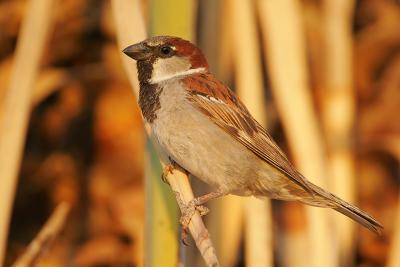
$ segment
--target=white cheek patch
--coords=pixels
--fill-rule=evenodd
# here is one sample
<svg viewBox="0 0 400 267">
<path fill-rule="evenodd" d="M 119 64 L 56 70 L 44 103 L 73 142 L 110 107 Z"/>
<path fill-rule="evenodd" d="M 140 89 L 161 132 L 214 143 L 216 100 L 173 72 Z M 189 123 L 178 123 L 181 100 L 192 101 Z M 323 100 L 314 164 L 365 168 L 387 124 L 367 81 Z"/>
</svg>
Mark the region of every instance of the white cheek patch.
<svg viewBox="0 0 400 267">
<path fill-rule="evenodd" d="M 149 83 L 155 84 L 170 79 L 197 73 L 205 72 L 206 70 L 205 68 L 201 68 L 191 69 L 191 65 L 189 61 L 182 58 L 179 58 L 175 56 L 170 58 L 160 58 L 156 60 L 153 64 L 153 69 L 152 76 Z"/>
</svg>

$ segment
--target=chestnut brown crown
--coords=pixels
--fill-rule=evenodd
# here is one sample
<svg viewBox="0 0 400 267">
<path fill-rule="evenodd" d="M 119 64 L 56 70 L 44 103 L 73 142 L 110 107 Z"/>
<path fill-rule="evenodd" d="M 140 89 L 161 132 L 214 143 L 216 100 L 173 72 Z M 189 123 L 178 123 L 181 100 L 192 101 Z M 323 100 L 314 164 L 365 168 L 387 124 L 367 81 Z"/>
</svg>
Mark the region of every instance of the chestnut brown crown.
<svg viewBox="0 0 400 267">
<path fill-rule="evenodd" d="M 138 61 L 149 61 L 154 62 L 160 59 L 166 59 L 174 57 L 184 59 L 189 61 L 192 69 L 199 68 L 204 68 L 208 69 L 208 64 L 203 54 L 200 49 L 190 42 L 181 38 L 177 37 L 169 36 L 156 36 L 147 39 L 139 43 L 127 47 L 122 51 L 130 57 Z"/>
</svg>

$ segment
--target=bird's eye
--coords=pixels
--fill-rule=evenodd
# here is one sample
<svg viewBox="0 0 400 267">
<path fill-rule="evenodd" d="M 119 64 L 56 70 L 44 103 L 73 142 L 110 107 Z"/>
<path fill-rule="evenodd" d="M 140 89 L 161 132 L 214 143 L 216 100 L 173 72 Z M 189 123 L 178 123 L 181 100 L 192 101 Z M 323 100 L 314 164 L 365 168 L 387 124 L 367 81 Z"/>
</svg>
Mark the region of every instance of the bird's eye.
<svg viewBox="0 0 400 267">
<path fill-rule="evenodd" d="M 173 54 L 174 50 L 173 51 L 172 47 L 168 46 L 162 46 L 160 49 L 160 51 L 161 55 L 167 57 L 167 56 L 171 56 Z"/>
</svg>

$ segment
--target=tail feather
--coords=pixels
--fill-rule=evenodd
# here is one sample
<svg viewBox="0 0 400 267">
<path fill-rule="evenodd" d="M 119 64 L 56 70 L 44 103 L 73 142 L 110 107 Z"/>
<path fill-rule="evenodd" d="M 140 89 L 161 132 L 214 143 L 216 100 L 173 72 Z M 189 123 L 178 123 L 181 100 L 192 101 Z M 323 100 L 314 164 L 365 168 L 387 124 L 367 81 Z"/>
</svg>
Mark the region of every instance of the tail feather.
<svg viewBox="0 0 400 267">
<path fill-rule="evenodd" d="M 371 231 L 372 231 L 380 235 L 381 235 L 383 228 L 383 226 L 375 219 L 371 216 L 365 212 L 356 207 L 349 204 L 341 200 L 340 202 L 341 202 L 339 206 L 333 209 L 352 219 L 365 227 Z"/>
<path fill-rule="evenodd" d="M 319 187 L 311 183 L 308 183 L 313 190 L 314 196 L 304 202 L 307 204 L 312 205 L 323 207 L 328 207 L 333 209 L 339 212 L 357 222 L 365 227 L 370 230 L 380 235 L 382 233 L 383 227 L 378 221 L 368 214 L 355 206 L 350 204 L 331 193 L 330 193 Z"/>
</svg>

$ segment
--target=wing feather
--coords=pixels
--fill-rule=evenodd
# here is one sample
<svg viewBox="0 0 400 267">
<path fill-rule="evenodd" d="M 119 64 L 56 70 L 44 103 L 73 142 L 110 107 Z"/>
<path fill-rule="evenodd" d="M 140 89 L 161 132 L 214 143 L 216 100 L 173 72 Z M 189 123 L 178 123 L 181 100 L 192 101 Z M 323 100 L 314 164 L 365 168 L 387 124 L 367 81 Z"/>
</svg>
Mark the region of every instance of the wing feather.
<svg viewBox="0 0 400 267">
<path fill-rule="evenodd" d="M 309 186 L 304 177 L 294 168 L 285 155 L 267 132 L 251 115 L 245 107 L 230 89 L 217 80 L 210 74 L 199 74 L 184 79 L 183 81 L 186 85 L 188 92 L 187 97 L 200 111 L 211 119 L 218 126 L 259 157 L 283 173 L 294 182 L 309 192 L 314 192 Z M 208 87 L 210 85 L 219 87 L 205 92 L 204 86 Z"/>
</svg>

